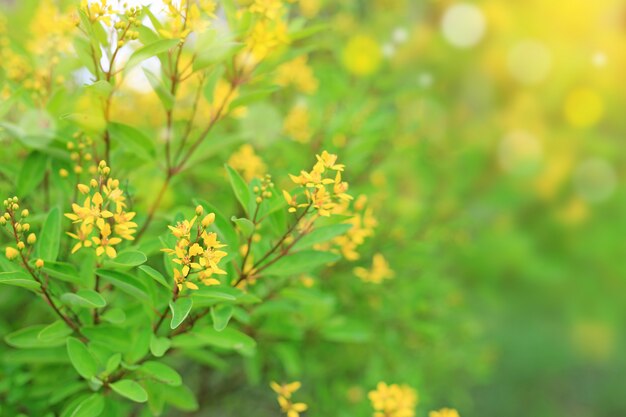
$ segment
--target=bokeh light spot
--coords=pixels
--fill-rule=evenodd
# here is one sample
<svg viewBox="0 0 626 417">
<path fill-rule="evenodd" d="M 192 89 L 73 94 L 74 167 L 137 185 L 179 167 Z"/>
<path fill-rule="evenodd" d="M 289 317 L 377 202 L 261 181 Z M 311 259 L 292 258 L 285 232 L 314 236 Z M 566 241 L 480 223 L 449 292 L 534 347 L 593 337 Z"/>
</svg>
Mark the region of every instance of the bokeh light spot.
<svg viewBox="0 0 626 417">
<path fill-rule="evenodd" d="M 468 48 L 473 46 L 480 42 L 484 35 L 486 27 L 486 23 L 483 12 L 477 7 L 471 4 L 463 3 L 450 6 L 445 12 L 441 24 L 441 29 L 446 40 L 453 45 L 460 48 Z"/>
<path fill-rule="evenodd" d="M 349 40 L 343 52 L 343 63 L 345 68 L 354 75 L 365 76 L 375 73 L 381 64 L 382 54 L 382 48 L 375 39 L 367 35 L 356 35 Z"/>
<path fill-rule="evenodd" d="M 551 66 L 552 59 L 550 51 L 543 43 L 533 40 L 527 40 L 518 43 L 509 51 L 507 62 L 509 70 L 514 79 L 523 84 L 529 85 L 536 84 L 544 80 L 548 76 Z"/>
<path fill-rule="evenodd" d="M 529 133 L 524 131 L 513 131 L 506 135 L 501 141 L 498 150 L 498 160 L 502 169 L 507 172 L 520 175 L 525 175 L 536 171 L 542 158 L 543 151 L 541 143 L 536 137 Z"/>
<path fill-rule="evenodd" d="M 593 90 L 588 88 L 581 88 L 571 92 L 566 98 L 564 106 L 564 114 L 566 119 L 572 126 L 579 127 L 589 127 L 595 125 L 602 117 L 604 110 L 604 104 L 601 97 Z"/>
<path fill-rule="evenodd" d="M 590 158 L 580 163 L 575 171 L 573 180 L 576 192 L 587 202 L 595 203 L 603 201 L 609 198 L 615 190 L 617 183 L 617 177 L 614 169 L 606 160 L 599 158 Z"/>
</svg>

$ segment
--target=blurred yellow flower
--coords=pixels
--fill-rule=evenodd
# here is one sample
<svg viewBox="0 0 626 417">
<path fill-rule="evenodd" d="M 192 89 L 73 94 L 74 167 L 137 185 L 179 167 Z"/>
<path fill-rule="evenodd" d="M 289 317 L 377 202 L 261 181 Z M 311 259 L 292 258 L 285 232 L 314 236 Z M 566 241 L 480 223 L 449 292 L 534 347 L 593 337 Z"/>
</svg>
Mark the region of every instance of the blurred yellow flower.
<svg viewBox="0 0 626 417">
<path fill-rule="evenodd" d="M 455 409 L 443 408 L 437 411 L 432 411 L 429 413 L 429 417 L 459 417 L 459 413 Z"/>
<path fill-rule="evenodd" d="M 248 182 L 255 177 L 262 177 L 266 172 L 267 167 L 261 158 L 256 154 L 251 144 L 244 144 L 235 152 L 231 156 L 228 161 L 228 165 L 242 173 L 243 178 Z"/>
<path fill-rule="evenodd" d="M 308 143 L 313 135 L 310 125 L 310 117 L 308 109 L 305 105 L 296 105 L 290 110 L 285 119 L 283 125 L 283 132 L 294 140 L 301 143 Z"/>
<path fill-rule="evenodd" d="M 367 35 L 356 35 L 349 39 L 343 51 L 343 64 L 346 69 L 353 74 L 359 76 L 367 76 L 376 72 L 380 66 L 382 61 L 382 56 L 381 47 L 375 39 Z"/>
<path fill-rule="evenodd" d="M 400 385 L 394 384 L 388 385 L 383 382 L 379 382 L 375 390 L 369 392 L 368 396 L 375 411 L 372 417 L 412 417 L 416 414 L 414 410 L 418 402 L 417 392 L 412 388 L 406 385 Z"/>
<path fill-rule="evenodd" d="M 318 80 L 316 79 L 310 66 L 307 65 L 307 56 L 303 55 L 281 65 L 277 68 L 275 80 L 276 84 L 285 87 L 290 86 L 294 86 L 298 91 L 309 94 L 315 92 L 318 87 Z"/>
<path fill-rule="evenodd" d="M 393 278 L 394 274 L 385 258 L 379 252 L 373 255 L 371 270 L 361 267 L 354 268 L 354 274 L 365 282 L 379 284 L 385 280 Z"/>
</svg>

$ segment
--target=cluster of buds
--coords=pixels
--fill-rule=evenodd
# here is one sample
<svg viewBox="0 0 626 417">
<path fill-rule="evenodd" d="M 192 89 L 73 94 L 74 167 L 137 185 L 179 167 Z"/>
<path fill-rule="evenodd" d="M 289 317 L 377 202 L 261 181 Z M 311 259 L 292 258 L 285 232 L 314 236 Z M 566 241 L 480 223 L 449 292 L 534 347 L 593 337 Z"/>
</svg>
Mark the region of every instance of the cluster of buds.
<svg viewBox="0 0 626 417">
<path fill-rule="evenodd" d="M 347 182 L 342 181 L 341 173 L 344 169 L 344 165 L 337 163 L 337 155 L 331 154 L 324 150 L 321 155 L 316 155 L 317 161 L 313 168 L 310 172 L 302 171 L 299 176 L 290 175 L 293 182 L 304 189 L 305 202 L 298 202 L 297 196 L 292 195 L 286 191 L 282 192 L 289 206 L 289 212 L 296 212 L 297 208 L 306 207 L 304 208 L 314 207 L 320 216 L 330 216 L 335 210 L 339 203 L 351 200 L 353 197 L 347 194 L 348 186 Z"/>
<path fill-rule="evenodd" d="M 220 249 L 226 246 L 217 240 L 217 234 L 206 230 L 215 222 L 215 213 L 204 214 L 203 206 L 196 206 L 195 215 L 192 219 L 179 222 L 174 226 L 168 226 L 176 240 L 175 248 L 165 248 L 161 250 L 173 257 L 172 262 L 177 265 L 174 269 L 174 279 L 179 292 L 185 288 L 195 290 L 199 288 L 196 281 L 206 285 L 219 285 L 220 281 L 213 277 L 213 275 L 223 275 L 227 273 L 218 266 L 219 262 L 228 254 Z M 202 217 L 201 221 L 196 224 L 198 217 Z"/>
<path fill-rule="evenodd" d="M 68 235 L 78 241 L 72 249 L 72 254 L 83 247 L 94 247 L 98 256 L 104 254 L 113 259 L 117 254 L 114 246 L 125 240 L 133 240 L 137 225 L 133 220 L 135 213 L 126 211 L 126 198 L 123 190 L 119 188 L 119 180 L 110 178 L 110 170 L 105 161 L 100 161 L 97 169 L 98 177 L 91 180 L 88 185 L 78 183 L 77 188 L 80 193 L 86 196 L 82 206 L 76 203 L 72 204 L 72 212 L 64 215 L 76 224 L 75 234 L 68 231 Z"/>
<path fill-rule="evenodd" d="M 281 411 L 287 415 L 287 417 L 299 417 L 300 413 L 305 412 L 308 408 L 307 404 L 299 402 L 293 402 L 291 397 L 293 393 L 300 389 L 301 384 L 298 380 L 287 384 L 279 384 L 271 381 L 270 386 L 276 393 L 278 402 L 281 408 Z"/>
<path fill-rule="evenodd" d="M 118 48 L 123 46 L 126 42 L 138 39 L 139 35 L 138 31 L 131 29 L 141 26 L 140 11 L 139 7 L 132 7 L 128 8 L 126 3 L 124 5 L 125 11 L 120 20 L 114 24 L 114 29 L 116 30 L 118 42 L 117 43 Z"/>
<path fill-rule="evenodd" d="M 37 240 L 36 235 L 30 231 L 30 225 L 27 221 L 30 212 L 26 209 L 20 210 L 19 201 L 18 197 L 12 197 L 3 201 L 4 208 L 4 212 L 0 219 L 0 226 L 10 226 L 10 232 L 14 237 L 16 246 L 6 246 L 5 253 L 7 259 L 12 260 L 16 259 L 20 254 L 25 261 Z M 43 267 L 43 261 L 40 259 L 36 261 L 36 266 L 39 268 Z"/>
<path fill-rule="evenodd" d="M 70 158 L 73 164 L 73 172 L 78 175 L 84 172 L 85 168 L 87 168 L 88 172 L 93 175 L 97 172 L 97 166 L 92 163 L 93 159 L 93 155 L 90 150 L 93 145 L 93 140 L 88 136 L 86 136 L 80 132 L 76 132 L 73 136 L 71 140 L 67 142 L 66 147 L 70 154 Z M 65 169 L 60 169 L 59 173 L 61 177 L 65 178 L 69 176 L 69 172 Z"/>
<path fill-rule="evenodd" d="M 261 185 L 253 187 L 253 191 L 256 196 L 255 200 L 258 205 L 265 199 L 271 198 L 273 195 L 272 191 L 276 185 L 272 182 L 272 178 L 270 174 L 266 174 L 261 181 Z"/>
</svg>

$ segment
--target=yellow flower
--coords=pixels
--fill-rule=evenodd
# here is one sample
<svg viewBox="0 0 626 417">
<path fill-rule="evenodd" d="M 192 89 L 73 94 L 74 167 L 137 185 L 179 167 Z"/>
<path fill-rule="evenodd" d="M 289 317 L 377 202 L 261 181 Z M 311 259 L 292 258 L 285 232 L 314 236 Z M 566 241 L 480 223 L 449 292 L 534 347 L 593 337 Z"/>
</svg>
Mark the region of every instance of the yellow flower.
<svg viewBox="0 0 626 417">
<path fill-rule="evenodd" d="M 80 192 L 87 195 L 82 205 L 72 204 L 72 213 L 66 213 L 65 216 L 77 224 L 75 231 L 66 233 L 71 237 L 79 241 L 72 247 L 72 254 L 84 247 L 88 248 L 94 246 L 98 256 L 105 254 L 112 258 L 116 256 L 117 252 L 113 246 L 118 244 L 125 240 L 133 240 L 137 225 L 133 220 L 135 213 L 123 211 L 126 206 L 124 192 L 119 187 L 119 180 L 110 178 L 110 170 L 105 161 L 100 161 L 97 170 L 100 174 L 98 179 L 92 179 L 88 186 L 82 183 L 77 186 Z M 94 231 L 98 233 L 92 237 Z"/>
<path fill-rule="evenodd" d="M 356 35 L 349 40 L 343 52 L 343 63 L 345 68 L 350 72 L 358 76 L 367 76 L 376 72 L 380 65 L 382 60 L 382 54 L 380 45 L 372 37 L 365 35 Z"/>
<path fill-rule="evenodd" d="M 208 213 L 195 229 L 197 233 L 193 233 L 197 215 L 190 220 L 179 221 L 176 226 L 168 226 L 172 233 L 177 239 L 176 245 L 172 248 L 163 248 L 162 251 L 173 256 L 172 262 L 180 266 L 174 269 L 174 278 L 179 290 L 186 288 L 193 290 L 198 289 L 198 285 L 191 281 L 190 276 L 194 276 L 205 285 L 219 285 L 220 281 L 212 277 L 214 274 L 223 275 L 227 272 L 219 267 L 219 262 L 228 254 L 218 249 L 226 246 L 219 241 L 216 233 L 206 231 L 206 228 L 212 224 L 215 218 L 215 213 Z M 203 213 L 198 208 L 196 212 Z"/>
<path fill-rule="evenodd" d="M 241 172 L 244 179 L 249 182 L 251 180 L 256 177 L 262 177 L 266 172 L 266 166 L 262 159 L 256 154 L 253 147 L 248 144 L 244 144 L 235 152 L 231 156 L 228 161 L 228 164 L 233 168 Z"/>
<path fill-rule="evenodd" d="M 308 108 L 303 105 L 295 105 L 290 111 L 286 117 L 283 124 L 283 132 L 298 142 L 303 143 L 308 143 L 313 135 L 310 125 L 310 118 Z"/>
<path fill-rule="evenodd" d="M 275 80 L 276 84 L 285 87 L 292 85 L 300 92 L 311 94 L 317 90 L 319 84 L 313 73 L 312 69 L 307 64 L 307 56 L 303 55 L 281 65 L 277 69 Z"/>
<path fill-rule="evenodd" d="M 285 23 L 281 21 L 277 21 L 273 22 L 269 21 L 259 21 L 254 25 L 245 42 L 248 50 L 257 61 L 259 61 L 265 58 L 279 46 L 287 44 L 289 40 L 288 38 L 287 27 Z"/>
<path fill-rule="evenodd" d="M 374 417 L 412 417 L 416 414 L 414 410 L 418 401 L 417 392 L 409 386 L 393 384 L 389 385 L 383 382 L 379 382 L 375 390 L 369 392 L 368 396 L 375 411 L 373 414 Z"/>
<path fill-rule="evenodd" d="M 429 413 L 429 417 L 459 417 L 459 413 L 455 409 L 443 408 L 437 411 L 432 411 Z"/>
<path fill-rule="evenodd" d="M 365 282 L 379 284 L 385 280 L 393 278 L 394 272 L 390 268 L 388 263 L 385 259 L 382 254 L 376 253 L 373 257 L 371 271 L 361 267 L 354 268 L 355 275 Z"/>
<path fill-rule="evenodd" d="M 304 403 L 293 403 L 287 399 L 279 395 L 278 401 L 282 411 L 289 417 L 299 417 L 301 413 L 307 410 L 308 406 Z"/>
<path fill-rule="evenodd" d="M 118 244 L 123 240 L 121 238 L 115 237 L 111 237 L 111 228 L 109 223 L 106 223 L 103 218 L 98 219 L 96 224 L 100 232 L 100 237 L 96 236 L 92 237 L 92 241 L 96 246 L 96 255 L 100 256 L 105 253 L 108 257 L 113 258 L 117 255 L 116 251 L 112 246 Z"/>
<path fill-rule="evenodd" d="M 261 16 L 270 20 L 275 20 L 279 18 L 283 12 L 283 5 L 281 0 L 254 0 L 254 2 L 249 8 L 250 12 Z"/>
<path fill-rule="evenodd" d="M 292 394 L 301 388 L 301 382 L 295 381 L 291 383 L 283 384 L 282 385 L 272 381 L 269 386 L 279 395 L 288 399 L 291 398 Z"/>
<path fill-rule="evenodd" d="M 298 381 L 281 385 L 275 382 L 270 383 L 271 388 L 278 394 L 277 399 L 283 413 L 284 413 L 289 417 L 299 417 L 300 413 L 306 411 L 309 407 L 304 403 L 295 403 L 290 400 L 293 393 L 297 391 L 301 387 L 301 383 Z"/>
</svg>

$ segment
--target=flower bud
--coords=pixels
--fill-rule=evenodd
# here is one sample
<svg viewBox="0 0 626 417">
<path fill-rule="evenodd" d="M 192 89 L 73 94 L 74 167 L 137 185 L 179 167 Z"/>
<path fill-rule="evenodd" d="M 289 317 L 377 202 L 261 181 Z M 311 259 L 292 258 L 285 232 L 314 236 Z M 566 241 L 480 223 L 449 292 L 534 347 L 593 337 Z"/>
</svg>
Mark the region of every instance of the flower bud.
<svg viewBox="0 0 626 417">
<path fill-rule="evenodd" d="M 23 211 L 22 209 L 21 216 L 24 217 L 28 217 L 29 213 L 30 212 L 26 209 L 24 209 Z"/>
<path fill-rule="evenodd" d="M 30 233 L 27 238 L 27 243 L 31 245 L 35 243 L 36 241 L 36 235 L 34 233 Z"/>
<path fill-rule="evenodd" d="M 3 215 L 1 218 L 0 216 L 0 226 L 5 226 L 6 224 L 6 220 Z"/>
<path fill-rule="evenodd" d="M 28 223 L 24 223 L 22 226 L 22 230 L 25 231 L 29 231 L 30 229 L 30 224 Z"/>
<path fill-rule="evenodd" d="M 197 216 L 199 216 L 203 214 L 203 207 L 200 205 L 199 205 L 195 208 L 195 212 Z"/>
<path fill-rule="evenodd" d="M 25 245 L 23 241 L 21 241 L 17 243 L 17 246 L 18 250 L 23 250 L 25 247 Z"/>
<path fill-rule="evenodd" d="M 69 176 L 69 172 L 65 169 L 63 169 L 63 168 L 59 170 L 59 173 L 60 177 L 65 178 Z"/>
<path fill-rule="evenodd" d="M 259 204 L 263 201 L 262 197 L 259 196 L 258 198 L 257 196 L 255 200 L 257 204 Z"/>
<path fill-rule="evenodd" d="M 11 247 L 6 247 L 5 251 L 5 255 L 7 259 L 12 260 L 16 258 L 19 254 L 19 253 L 15 248 Z"/>
<path fill-rule="evenodd" d="M 44 265 L 44 261 L 41 259 L 37 259 L 35 263 L 35 266 L 38 268 L 42 268 Z"/>
<path fill-rule="evenodd" d="M 205 228 L 211 225 L 215 220 L 215 214 L 213 213 L 209 213 L 203 218 L 202 222 L 202 226 Z"/>
<path fill-rule="evenodd" d="M 77 189 L 82 193 L 80 194 L 85 194 L 89 193 L 89 188 L 87 185 L 83 184 L 77 184 Z"/>
</svg>

